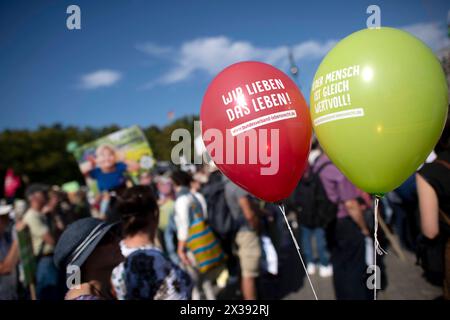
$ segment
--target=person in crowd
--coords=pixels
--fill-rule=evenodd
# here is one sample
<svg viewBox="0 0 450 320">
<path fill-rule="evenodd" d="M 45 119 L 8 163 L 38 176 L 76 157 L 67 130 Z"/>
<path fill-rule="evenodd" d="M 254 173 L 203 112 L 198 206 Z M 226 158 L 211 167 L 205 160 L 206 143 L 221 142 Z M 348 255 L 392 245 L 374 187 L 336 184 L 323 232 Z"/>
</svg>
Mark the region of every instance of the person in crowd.
<svg viewBox="0 0 450 320">
<path fill-rule="evenodd" d="M 443 288 L 443 295 L 446 300 L 450 300 L 450 125 L 448 117 L 446 125 L 439 141 L 435 148 L 437 158 L 431 163 L 427 163 L 421 168 L 416 176 L 417 188 L 419 201 L 421 228 L 423 234 L 430 242 L 441 243 L 444 251 L 441 255 L 436 257 L 436 259 L 443 259 L 442 263 L 444 267 L 443 274 L 444 279 Z"/>
<path fill-rule="evenodd" d="M 244 190 L 229 180 L 226 181 L 225 188 L 225 199 L 227 204 L 234 219 L 239 226 L 235 238 L 235 243 L 237 246 L 237 251 L 241 272 L 241 289 L 244 300 L 253 300 L 257 299 L 257 294 L 256 279 L 259 275 L 260 263 L 262 252 L 260 240 L 258 232 L 259 230 L 259 218 L 256 210 L 256 206 L 249 193 Z"/>
<path fill-rule="evenodd" d="M 165 251 L 168 255 L 171 261 L 178 266 L 182 266 L 182 263 L 178 254 L 178 246 L 177 229 L 175 219 L 175 210 L 170 214 L 168 223 L 164 231 L 164 245 Z"/>
<path fill-rule="evenodd" d="M 213 287 L 213 282 L 217 277 L 221 271 L 225 257 L 218 240 L 213 233 L 211 229 L 207 224 L 204 216 L 203 207 L 197 197 L 190 191 L 192 178 L 187 172 L 181 171 L 174 171 L 171 175 L 171 179 L 174 185 L 176 193 L 175 208 L 175 221 L 178 242 L 177 253 L 184 267 L 189 273 L 194 282 L 193 299 L 197 300 L 201 298 L 202 292 L 208 301 L 216 298 Z"/>
<path fill-rule="evenodd" d="M 13 224 L 9 217 L 12 210 L 12 205 L 1 205 L 0 208 L 0 300 L 14 300 L 18 298 L 17 292 L 18 286 L 18 281 L 16 269 L 19 258 L 19 254 L 17 236 L 13 226 Z"/>
<path fill-rule="evenodd" d="M 48 200 L 46 204 L 42 210 L 46 218 L 46 223 L 49 227 L 50 233 L 55 241 L 56 242 L 64 229 L 65 225 L 63 221 L 64 213 L 62 206 L 61 206 L 64 194 L 57 188 L 51 188 L 48 193 Z"/>
<path fill-rule="evenodd" d="M 392 223 L 396 233 L 398 235 L 400 242 L 405 249 L 415 252 L 416 250 L 416 244 L 420 231 L 420 225 L 418 217 L 418 205 L 417 190 L 415 174 L 413 174 L 399 187 L 393 191 L 388 193 L 386 196 L 387 201 L 393 212 Z M 385 222 L 389 223 L 389 219 Z"/>
<path fill-rule="evenodd" d="M 164 174 L 156 178 L 156 185 L 158 192 L 159 222 L 158 227 L 158 231 L 160 234 L 162 246 L 172 262 L 177 265 L 181 265 L 181 262 L 178 256 L 177 251 L 178 240 L 176 236 L 175 211 L 174 207 L 175 201 L 175 194 L 173 184 L 170 178 Z"/>
<path fill-rule="evenodd" d="M 114 299 L 113 292 L 110 279 L 113 268 L 123 261 L 123 257 L 120 251 L 119 245 L 120 237 L 120 227 L 118 223 L 112 224 L 90 217 L 80 219 L 69 225 L 60 238 L 55 248 L 54 263 L 60 270 L 66 274 L 66 279 L 67 291 L 65 297 L 66 300 L 105 300 Z"/>
<path fill-rule="evenodd" d="M 317 226 L 313 227 L 309 227 L 304 225 L 300 225 L 301 233 L 301 242 L 308 274 L 311 275 L 315 274 L 316 270 L 316 266 L 313 249 L 312 243 L 312 239 L 315 239 L 316 243 L 317 254 L 319 258 L 319 276 L 324 278 L 332 276 L 333 272 L 329 260 L 329 254 L 327 249 L 327 245 L 325 233 L 325 229 L 321 227 Z"/>
<path fill-rule="evenodd" d="M 154 193 L 158 200 L 159 213 L 158 236 L 157 238 L 163 249 L 169 257 L 171 261 L 177 265 L 182 265 L 177 253 L 177 248 L 178 242 L 176 237 L 175 212 L 174 206 L 175 202 L 175 193 L 172 181 L 167 174 L 165 175 L 157 176 L 155 179 L 155 184 L 156 192 Z"/>
<path fill-rule="evenodd" d="M 156 197 L 158 197 L 158 189 L 156 180 L 151 171 L 143 171 L 139 176 L 139 185 L 148 186 L 151 188 Z"/>
<path fill-rule="evenodd" d="M 124 191 L 118 199 L 117 208 L 122 220 L 123 239 L 120 243 L 120 248 L 125 260 L 113 270 L 111 279 L 116 297 L 120 300 L 185 300 L 191 298 L 192 284 L 188 274 L 169 260 L 162 251 L 160 247 L 155 244 L 159 216 L 159 212 L 155 196 L 149 186 L 136 186 Z"/>
<path fill-rule="evenodd" d="M 236 230 L 239 226 L 235 225 L 234 220 L 229 210 L 225 197 L 225 189 L 226 181 L 221 173 L 215 165 L 210 164 L 203 167 L 201 194 L 205 197 L 207 208 L 207 218 L 210 226 L 219 238 L 222 249 L 227 257 L 226 262 L 226 268 L 217 279 L 217 283 L 218 287 L 224 289 L 219 294 L 222 296 L 232 292 L 233 296 L 239 290 L 240 284 L 240 277 L 239 262 L 235 252 L 235 245 L 234 243 Z"/>
<path fill-rule="evenodd" d="M 326 230 L 330 222 L 323 216 L 330 213 L 318 212 L 316 211 L 330 209 L 335 217 L 335 205 L 330 206 L 324 201 L 330 201 L 317 191 L 324 191 L 318 185 L 321 181 L 319 176 L 320 172 L 328 163 L 319 168 L 314 168 L 314 164 L 322 153 L 315 135 L 312 140 L 311 150 L 308 159 L 308 165 L 302 178 L 287 202 L 287 208 L 296 213 L 300 234 L 300 242 L 303 252 L 308 274 L 312 275 L 316 273 L 317 265 L 311 240 L 315 240 L 315 247 L 318 258 L 319 276 L 324 277 L 328 277 L 332 276 L 332 267 L 329 260 L 328 244 L 327 243 Z"/>
<path fill-rule="evenodd" d="M 77 182 L 71 182 L 62 185 L 62 189 L 65 193 L 66 197 L 63 197 L 60 205 L 63 212 L 63 221 L 64 225 L 68 225 L 74 222 L 79 219 L 90 217 L 91 213 L 85 191 L 84 192 Z"/>
<path fill-rule="evenodd" d="M 170 217 L 174 212 L 174 199 L 175 195 L 174 192 L 173 185 L 169 177 L 165 176 L 160 176 L 157 180 L 156 186 L 158 191 L 158 203 L 160 215 L 159 218 L 159 223 L 158 227 L 161 232 L 165 231 L 169 222 Z"/>
<path fill-rule="evenodd" d="M 59 298 L 59 290 L 58 283 L 59 277 L 58 272 L 53 263 L 53 258 L 55 239 L 52 235 L 44 211 L 47 201 L 47 193 L 48 189 L 45 185 L 33 184 L 27 188 L 26 194 L 29 204 L 29 208 L 26 212 L 22 221 L 18 223 L 18 228 L 28 227 L 31 235 L 33 252 L 37 260 L 36 275 L 36 293 L 38 299 L 50 299 L 54 300 Z"/>
<path fill-rule="evenodd" d="M 319 267 L 319 277 L 328 277 L 332 276 L 332 267 L 329 260 L 329 255 L 326 236 L 326 228 L 329 223 L 329 219 L 325 219 L 324 215 L 329 214 L 336 216 L 334 203 L 328 206 L 324 201 L 330 203 L 326 196 L 320 193 L 319 191 L 323 192 L 324 190 L 318 186 L 321 182 L 320 177 L 320 171 L 324 169 L 329 163 L 325 163 L 319 168 L 314 168 L 314 161 L 307 168 L 301 180 L 287 202 L 287 207 L 296 213 L 300 232 L 300 242 L 303 252 L 308 274 L 311 275 L 315 274 L 317 266 Z M 318 258 L 318 265 L 316 262 L 312 241 L 315 240 L 315 247 Z M 319 156 L 315 149 L 315 159 Z M 329 213 L 323 212 L 327 210 L 333 211 Z"/>
<path fill-rule="evenodd" d="M 146 171 L 139 175 L 139 185 L 150 186 L 153 190 L 154 184 L 154 180 L 150 172 Z"/>
<path fill-rule="evenodd" d="M 202 207 L 203 213 L 206 219 L 207 217 L 207 205 L 206 200 L 201 191 L 203 185 L 206 181 L 206 177 L 202 174 L 201 173 L 197 173 L 193 175 L 190 186 L 190 190 L 191 192 L 200 203 Z"/>
<path fill-rule="evenodd" d="M 333 283 L 337 300 L 365 300 L 371 298 L 370 292 L 366 285 L 366 272 L 367 268 L 365 246 L 365 237 L 369 235 L 369 230 L 364 219 L 362 209 L 358 201 L 360 194 L 358 190 L 334 165 L 330 163 L 321 170 L 319 175 L 329 200 L 337 204 L 337 219 L 333 236 L 335 243 L 332 244 L 331 255 L 331 259 L 333 270 Z M 330 161 L 327 155 L 322 152 L 313 165 L 313 172 Z"/>
</svg>

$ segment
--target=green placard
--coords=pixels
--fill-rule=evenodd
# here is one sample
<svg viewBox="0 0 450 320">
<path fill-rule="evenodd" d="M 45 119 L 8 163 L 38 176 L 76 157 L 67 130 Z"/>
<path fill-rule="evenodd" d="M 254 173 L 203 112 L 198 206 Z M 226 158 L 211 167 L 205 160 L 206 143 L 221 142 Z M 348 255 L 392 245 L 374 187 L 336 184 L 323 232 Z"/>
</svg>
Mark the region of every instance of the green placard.
<svg viewBox="0 0 450 320">
<path fill-rule="evenodd" d="M 17 232 L 19 247 L 19 252 L 21 261 L 23 268 L 24 273 L 25 287 L 35 283 L 36 263 L 36 259 L 33 252 L 33 248 L 32 244 L 31 235 L 28 227 L 26 227 L 22 230 Z"/>
</svg>

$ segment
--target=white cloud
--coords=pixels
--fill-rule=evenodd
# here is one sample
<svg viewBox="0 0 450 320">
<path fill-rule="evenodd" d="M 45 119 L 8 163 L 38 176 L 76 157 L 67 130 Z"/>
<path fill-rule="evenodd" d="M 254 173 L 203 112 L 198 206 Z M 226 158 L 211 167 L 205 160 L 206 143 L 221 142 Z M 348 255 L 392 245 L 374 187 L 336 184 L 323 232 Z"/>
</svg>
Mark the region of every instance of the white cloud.
<svg viewBox="0 0 450 320">
<path fill-rule="evenodd" d="M 86 74 L 81 77 L 80 87 L 84 89 L 94 89 L 102 87 L 108 87 L 113 85 L 120 80 L 122 76 L 120 72 L 112 70 L 105 69 L 99 70 Z"/>
<path fill-rule="evenodd" d="M 448 38 L 447 33 L 446 27 L 439 23 L 435 22 L 428 23 L 419 23 L 406 26 L 400 28 L 414 35 L 426 43 L 432 50 L 436 52 L 450 45 L 450 42 Z"/>
<path fill-rule="evenodd" d="M 147 53 L 153 56 L 160 56 L 163 54 L 168 57 L 173 61 L 174 66 L 165 73 L 159 78 L 148 83 L 145 87 L 152 87 L 156 84 L 173 84 L 187 79 L 194 73 L 199 71 L 214 75 L 227 66 L 239 61 L 252 60 L 262 61 L 285 68 L 288 64 L 288 55 L 289 49 L 287 46 L 267 47 L 259 47 L 247 41 L 235 41 L 224 36 L 211 37 L 199 38 L 185 42 L 178 49 L 157 46 L 153 44 L 149 46 L 146 44 L 139 46 L 139 50 Z M 311 40 L 292 46 L 293 54 L 296 60 L 321 58 L 333 47 L 336 41 L 332 40 L 321 42 Z"/>
<path fill-rule="evenodd" d="M 148 54 L 152 56 L 161 57 L 165 55 L 170 54 L 172 50 L 172 48 L 165 46 L 161 46 L 157 44 L 150 42 L 145 43 L 136 45 L 136 49 L 144 53 Z"/>
<path fill-rule="evenodd" d="M 151 43 L 145 43 L 135 47 L 139 50 L 153 57 L 165 58 L 172 62 L 172 67 L 159 77 L 146 84 L 144 88 L 152 87 L 158 84 L 171 84 L 183 81 L 187 79 L 197 72 L 203 72 L 213 76 L 225 67 L 238 61 L 253 60 L 263 61 L 284 69 L 289 66 L 288 55 L 289 47 L 285 45 L 270 47 L 260 47 L 248 41 L 233 40 L 225 36 L 199 38 L 184 42 L 178 47 L 166 47 Z M 435 22 L 419 23 L 401 27 L 401 29 L 411 33 L 426 43 L 435 52 L 442 48 L 450 45 L 445 26 Z M 339 41 L 335 39 L 330 39 L 326 41 L 309 40 L 291 46 L 295 60 L 298 61 L 302 60 L 321 59 Z"/>
<path fill-rule="evenodd" d="M 329 40 L 329 41 L 322 43 L 315 41 L 310 41 L 304 42 L 295 46 L 293 52 L 297 59 L 314 58 L 321 58 L 326 55 L 326 53 L 334 47 L 337 42 L 336 40 Z"/>
</svg>

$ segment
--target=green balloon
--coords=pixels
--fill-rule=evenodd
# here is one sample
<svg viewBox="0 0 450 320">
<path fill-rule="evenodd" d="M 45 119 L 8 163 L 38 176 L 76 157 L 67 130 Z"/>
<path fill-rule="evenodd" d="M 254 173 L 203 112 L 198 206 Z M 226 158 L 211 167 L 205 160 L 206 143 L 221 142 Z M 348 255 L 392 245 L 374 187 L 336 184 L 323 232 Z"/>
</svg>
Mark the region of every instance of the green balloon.
<svg viewBox="0 0 450 320">
<path fill-rule="evenodd" d="M 372 194 L 383 194 L 396 188 L 419 168 L 430 153 L 440 137 L 446 120 L 448 107 L 448 92 L 446 79 L 438 59 L 424 43 L 406 32 L 392 28 L 364 29 L 354 33 L 339 42 L 327 55 L 321 63 L 314 78 L 310 97 L 313 126 L 322 148 L 343 174 L 359 188 Z"/>
</svg>

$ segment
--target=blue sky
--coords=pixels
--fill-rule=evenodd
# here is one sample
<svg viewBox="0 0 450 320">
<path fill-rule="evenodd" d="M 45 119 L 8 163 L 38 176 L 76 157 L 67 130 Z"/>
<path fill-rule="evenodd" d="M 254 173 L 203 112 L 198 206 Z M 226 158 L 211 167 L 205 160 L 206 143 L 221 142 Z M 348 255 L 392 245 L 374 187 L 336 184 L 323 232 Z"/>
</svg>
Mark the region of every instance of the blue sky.
<svg viewBox="0 0 450 320">
<path fill-rule="evenodd" d="M 258 60 L 268 62 L 288 72 L 288 48 L 292 48 L 300 73 L 299 81 L 304 96 L 309 99 L 310 84 L 321 59 L 336 42 L 351 33 L 365 27 L 367 16 L 365 12 L 368 5 L 377 3 L 381 8 L 382 25 L 404 28 L 421 38 L 436 51 L 449 44 L 446 25 L 450 5 L 450 1 L 281 1 L 239 1 L 199 0 L 183 1 L 101 0 L 44 1 L 0 0 L 0 129 L 32 128 L 59 123 L 66 125 L 99 126 L 114 124 L 125 126 L 136 124 L 146 126 L 153 124 L 164 125 L 168 123 L 167 112 L 174 111 L 176 117 L 198 113 L 206 87 L 216 73 L 229 64 L 243 60 Z M 66 9 L 72 3 L 81 7 L 81 30 L 67 30 L 66 25 Z"/>
</svg>

